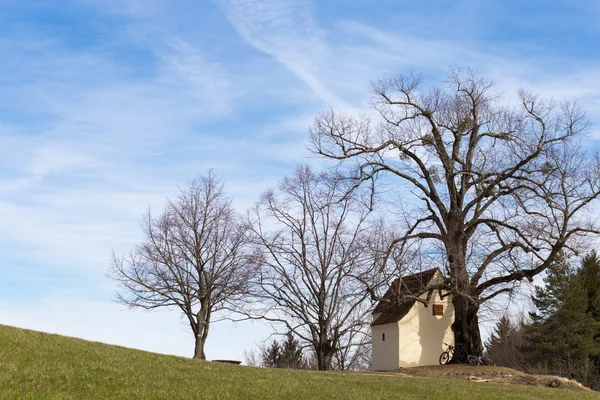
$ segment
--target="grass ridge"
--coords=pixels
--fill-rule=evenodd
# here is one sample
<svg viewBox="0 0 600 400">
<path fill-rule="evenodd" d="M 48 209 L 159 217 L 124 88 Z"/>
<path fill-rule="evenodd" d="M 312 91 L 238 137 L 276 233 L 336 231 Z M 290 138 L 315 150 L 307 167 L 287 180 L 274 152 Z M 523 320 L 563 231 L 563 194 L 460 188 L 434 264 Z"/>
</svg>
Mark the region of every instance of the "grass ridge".
<svg viewBox="0 0 600 400">
<path fill-rule="evenodd" d="M 579 392 L 564 390 L 441 379 L 437 380 L 394 377 L 385 375 L 267 369 L 206 362 L 132 349 L 74 338 L 0 325 L 0 399 L 240 399 L 341 399 L 358 398 L 381 399 L 439 399 L 450 400 L 481 399 L 565 399 L 600 399 L 600 394 L 592 392 Z"/>
</svg>

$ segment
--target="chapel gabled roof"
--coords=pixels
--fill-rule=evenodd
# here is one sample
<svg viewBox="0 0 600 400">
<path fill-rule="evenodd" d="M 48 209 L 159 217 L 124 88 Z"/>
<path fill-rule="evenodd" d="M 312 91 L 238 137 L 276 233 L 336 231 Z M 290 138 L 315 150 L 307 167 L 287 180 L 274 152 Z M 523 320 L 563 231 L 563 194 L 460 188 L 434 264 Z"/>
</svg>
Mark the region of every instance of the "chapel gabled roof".
<svg viewBox="0 0 600 400">
<path fill-rule="evenodd" d="M 373 311 L 373 314 L 380 314 L 375 321 L 372 322 L 371 326 L 377 325 L 381 325 L 400 321 L 410 310 L 417 301 L 413 298 L 407 298 L 400 302 L 394 300 L 400 299 L 404 296 L 418 296 L 426 292 L 426 290 L 438 269 L 434 268 L 429 270 L 424 271 L 411 275 L 399 278 L 394 281 L 383 297 L 384 299 L 392 301 L 380 301 Z"/>
</svg>

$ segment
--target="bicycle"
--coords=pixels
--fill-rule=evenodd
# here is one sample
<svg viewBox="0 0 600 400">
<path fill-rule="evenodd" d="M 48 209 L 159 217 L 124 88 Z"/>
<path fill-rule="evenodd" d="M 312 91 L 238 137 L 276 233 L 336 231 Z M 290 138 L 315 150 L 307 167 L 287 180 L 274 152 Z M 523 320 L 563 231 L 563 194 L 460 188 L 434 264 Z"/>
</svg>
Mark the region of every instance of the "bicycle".
<svg viewBox="0 0 600 400">
<path fill-rule="evenodd" d="M 472 355 L 468 355 L 467 359 L 469 363 L 473 366 L 485 365 L 490 366 L 494 366 L 495 364 L 491 359 L 484 354 L 480 354 L 479 356 Z"/>
<path fill-rule="evenodd" d="M 468 356 L 465 350 L 460 350 L 456 351 L 455 347 L 449 344 L 443 343 L 449 348 L 441 354 L 439 360 L 439 364 L 442 365 L 446 364 L 454 359 L 457 363 L 464 363 L 467 359 Z"/>
</svg>

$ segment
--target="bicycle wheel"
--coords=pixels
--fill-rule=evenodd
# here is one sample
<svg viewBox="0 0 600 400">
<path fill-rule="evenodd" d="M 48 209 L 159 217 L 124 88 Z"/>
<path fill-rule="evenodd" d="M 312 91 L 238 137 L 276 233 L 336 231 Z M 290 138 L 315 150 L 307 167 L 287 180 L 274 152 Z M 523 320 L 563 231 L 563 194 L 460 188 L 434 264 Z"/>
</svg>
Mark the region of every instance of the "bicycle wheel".
<svg viewBox="0 0 600 400">
<path fill-rule="evenodd" d="M 485 355 L 482 355 L 481 360 L 482 358 L 483 363 L 488 366 L 493 366 L 496 364 L 490 358 Z"/>
<path fill-rule="evenodd" d="M 456 363 L 463 364 L 467 362 L 468 360 L 468 353 L 464 350 L 455 350 L 454 356 L 454 360 Z"/>
<path fill-rule="evenodd" d="M 473 355 L 468 355 L 468 362 L 473 366 L 477 366 L 481 363 L 480 362 L 479 358 Z"/>
<path fill-rule="evenodd" d="M 439 364 L 442 365 L 447 364 L 450 360 L 451 357 L 450 356 L 449 352 L 445 351 L 440 356 L 439 360 Z"/>
</svg>

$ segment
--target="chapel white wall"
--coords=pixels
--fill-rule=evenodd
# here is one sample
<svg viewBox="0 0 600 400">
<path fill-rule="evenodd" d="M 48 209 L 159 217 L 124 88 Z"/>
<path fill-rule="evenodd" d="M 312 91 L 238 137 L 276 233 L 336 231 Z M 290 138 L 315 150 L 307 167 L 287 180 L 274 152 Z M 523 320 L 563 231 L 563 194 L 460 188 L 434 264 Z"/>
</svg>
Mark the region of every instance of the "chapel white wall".
<svg viewBox="0 0 600 400">
<path fill-rule="evenodd" d="M 439 357 L 446 348 L 445 343 L 454 344 L 454 336 L 451 327 L 454 317 L 454 310 L 449 296 L 441 299 L 438 291 L 434 291 L 427 307 L 420 302 L 416 302 L 406 316 L 398 323 L 399 333 L 399 367 L 408 367 L 439 364 Z M 433 316 L 433 304 L 443 304 L 443 316 Z M 423 298 L 427 297 L 426 293 Z"/>
<path fill-rule="evenodd" d="M 372 326 L 372 364 L 371 368 L 374 370 L 394 370 L 399 368 L 399 331 L 398 322 Z M 383 335 L 385 335 L 385 340 L 383 340 Z"/>
</svg>

